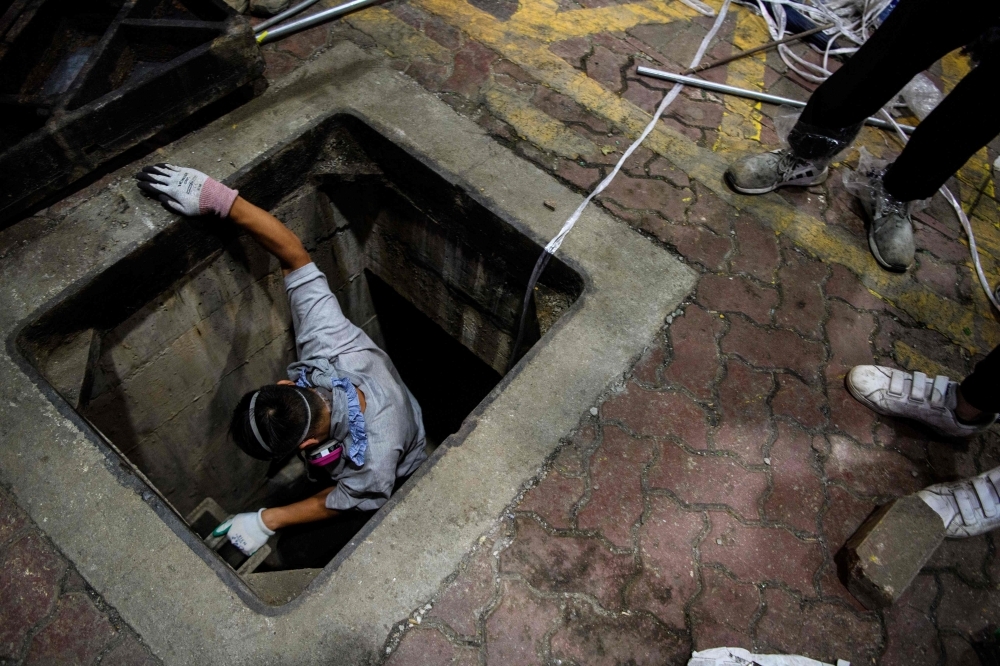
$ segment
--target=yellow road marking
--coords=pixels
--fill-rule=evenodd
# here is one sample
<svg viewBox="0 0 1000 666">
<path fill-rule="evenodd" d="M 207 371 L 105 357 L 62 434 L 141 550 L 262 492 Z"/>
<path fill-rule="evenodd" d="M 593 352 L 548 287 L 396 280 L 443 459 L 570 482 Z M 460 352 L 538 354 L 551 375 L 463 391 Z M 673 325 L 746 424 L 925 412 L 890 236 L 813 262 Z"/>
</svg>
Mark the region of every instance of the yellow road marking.
<svg viewBox="0 0 1000 666">
<path fill-rule="evenodd" d="M 721 122 L 717 139 L 712 149 L 717 152 L 721 150 L 746 150 L 759 143 L 761 132 L 761 103 L 732 96 L 725 96 L 724 101 L 726 109 Z M 727 83 L 736 87 L 764 91 L 765 58 L 764 52 L 756 55 L 736 60 L 727 67 Z M 741 50 L 748 49 L 770 40 L 770 35 L 762 19 L 745 8 L 734 6 L 734 11 L 738 12 L 737 24 L 734 32 L 734 45 Z"/>
<path fill-rule="evenodd" d="M 624 31 L 641 24 L 661 24 L 680 19 L 688 19 L 699 15 L 684 4 L 654 0 L 589 9 L 558 11 L 558 5 L 550 0 L 530 0 L 521 3 L 519 9 L 505 25 L 506 31 L 543 42 L 550 42 L 605 32 Z"/>
<path fill-rule="evenodd" d="M 828 262 L 839 263 L 858 275 L 867 288 L 973 353 L 1000 344 L 1000 330 L 983 298 L 977 299 L 975 308 L 967 308 L 936 294 L 907 275 L 890 274 L 880 269 L 866 249 L 840 229 L 829 227 L 821 220 L 793 208 L 778 196 L 742 197 L 731 192 L 721 181 L 726 162 L 722 156 L 703 148 L 662 124 L 650 134 L 645 146 L 664 157 L 728 203 L 749 213 L 814 256 Z M 648 122 L 650 116 L 631 103 L 610 92 L 548 50 L 544 43 L 579 35 L 585 29 L 595 33 L 622 28 L 630 22 L 665 23 L 692 15 L 680 2 L 672 10 L 654 18 L 644 13 L 653 3 L 638 3 L 639 9 L 628 9 L 624 15 L 628 19 L 609 24 L 587 19 L 588 14 L 605 18 L 614 8 L 575 11 L 576 18 L 568 22 L 553 21 L 549 28 L 537 27 L 540 17 L 551 16 L 555 4 L 550 0 L 521 0 L 520 19 L 503 22 L 462 0 L 412 0 L 416 6 L 439 17 L 487 47 L 493 49 L 549 87 L 575 100 L 594 114 L 614 124 L 634 138 Z M 520 129 L 526 136 L 531 124 L 547 125 L 549 120 L 536 115 L 519 115 Z M 530 130 L 545 134 L 543 127 Z"/>
<path fill-rule="evenodd" d="M 407 24 L 388 11 L 380 7 L 371 7 L 364 11 L 352 14 L 345 19 L 351 26 L 373 37 L 392 57 L 424 57 L 440 63 L 450 62 L 452 58 L 451 53 L 445 48 Z"/>
<path fill-rule="evenodd" d="M 930 359 L 912 347 L 901 341 L 896 340 L 893 346 L 895 359 L 904 370 L 923 372 L 932 377 L 939 375 L 944 375 L 954 379 L 961 379 L 964 374 L 948 368 Z"/>
<path fill-rule="evenodd" d="M 485 100 L 488 108 L 500 118 L 512 126 L 520 136 L 529 140 L 540 148 L 570 159 L 575 159 L 580 156 L 596 154 L 597 150 L 595 144 L 573 131 L 566 128 L 565 124 L 552 118 L 532 105 L 529 100 L 523 98 L 498 86 L 491 86 L 485 90 Z"/>
</svg>

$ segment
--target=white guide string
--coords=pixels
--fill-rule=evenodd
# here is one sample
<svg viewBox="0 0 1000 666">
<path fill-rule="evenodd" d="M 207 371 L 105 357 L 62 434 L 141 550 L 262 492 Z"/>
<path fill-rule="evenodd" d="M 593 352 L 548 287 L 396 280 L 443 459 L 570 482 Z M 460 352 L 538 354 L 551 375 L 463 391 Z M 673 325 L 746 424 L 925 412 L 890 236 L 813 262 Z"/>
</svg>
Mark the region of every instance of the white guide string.
<svg viewBox="0 0 1000 666">
<path fill-rule="evenodd" d="M 653 130 L 662 115 L 680 93 L 683 86 L 676 83 L 664 97 L 652 118 L 638 138 L 628 147 L 613 169 L 584 200 L 566 221 L 558 233 L 547 244 L 535 265 L 529 281 L 522 308 L 517 336 L 511 351 L 509 364 L 511 367 L 516 360 L 523 336 L 526 314 L 531 301 L 532 292 L 542 272 L 553 254 L 558 250 L 565 238 L 575 225 L 586 208 L 594 198 L 607 188 L 617 175 L 626 161 Z M 711 29 L 703 39 L 689 67 L 694 68 L 699 64 L 708 47 L 722 26 L 732 0 L 724 0 Z"/>
</svg>

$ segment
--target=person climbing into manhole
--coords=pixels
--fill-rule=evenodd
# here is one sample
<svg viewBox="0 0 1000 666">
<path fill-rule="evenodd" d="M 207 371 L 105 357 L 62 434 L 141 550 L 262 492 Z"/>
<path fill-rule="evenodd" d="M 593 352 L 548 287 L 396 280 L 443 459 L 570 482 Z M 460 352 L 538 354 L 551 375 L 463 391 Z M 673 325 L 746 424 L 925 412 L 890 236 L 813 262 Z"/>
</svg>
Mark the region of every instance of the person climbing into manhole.
<svg viewBox="0 0 1000 666">
<path fill-rule="evenodd" d="M 282 530 L 277 549 L 279 568 L 323 567 L 427 457 L 421 407 L 405 385 L 387 354 L 345 316 L 324 275 L 315 265 L 298 237 L 274 216 L 238 196 L 238 192 L 196 170 L 167 164 L 148 165 L 136 176 L 139 187 L 170 210 L 191 216 L 213 214 L 232 220 L 279 260 L 291 309 L 298 360 L 287 367 L 288 378 L 246 393 L 234 408 L 229 433 L 244 453 L 261 460 L 280 460 L 299 452 L 311 467 L 329 475 L 333 485 L 310 497 L 289 505 L 239 514 L 216 529 L 216 535 L 227 529 L 229 541 L 247 555 L 254 553 L 278 530 Z"/>
<path fill-rule="evenodd" d="M 972 373 L 959 383 L 941 375 L 931 378 L 920 372 L 908 373 L 902 370 L 876 365 L 857 365 L 846 375 L 846 385 L 853 397 L 880 415 L 914 420 L 949 438 L 966 438 L 985 431 L 996 421 L 1000 410 L 1000 393 L 996 381 L 1000 368 L 1000 346 L 977 364 Z M 942 517 L 949 539 L 979 535 L 1000 527 L 1000 466 L 978 476 L 954 482 L 933 485 L 919 492 L 919 496 Z"/>
<path fill-rule="evenodd" d="M 816 89 L 788 137 L 789 148 L 743 157 L 732 164 L 726 172 L 727 183 L 739 193 L 762 194 L 786 186 L 812 186 L 826 180 L 830 162 L 854 140 L 866 118 L 875 114 L 913 78 L 949 52 L 966 45 L 978 64 L 918 126 L 899 157 L 886 168 L 873 171 L 862 204 L 869 218 L 868 239 L 871 252 L 882 267 L 901 273 L 913 265 L 915 250 L 911 220 L 911 203 L 931 197 L 970 157 L 1000 133 L 1000 114 L 992 106 L 993 92 L 1000 73 L 1000 27 L 1000 4 L 992 0 L 968 0 L 945 10 L 935 0 L 901 0 L 886 20 L 844 65 Z"/>
</svg>

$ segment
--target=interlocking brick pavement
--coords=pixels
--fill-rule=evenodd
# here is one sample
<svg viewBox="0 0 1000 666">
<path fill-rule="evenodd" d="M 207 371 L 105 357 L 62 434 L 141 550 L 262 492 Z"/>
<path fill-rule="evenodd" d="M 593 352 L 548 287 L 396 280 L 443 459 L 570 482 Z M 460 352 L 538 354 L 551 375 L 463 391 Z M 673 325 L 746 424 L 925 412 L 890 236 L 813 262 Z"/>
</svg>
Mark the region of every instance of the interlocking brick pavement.
<svg viewBox="0 0 1000 666">
<path fill-rule="evenodd" d="M 937 440 L 929 432 L 877 417 L 856 403 L 843 388 L 843 376 L 853 364 L 879 362 L 909 367 L 919 363 L 964 374 L 985 350 L 925 326 L 919 308 L 903 309 L 871 292 L 850 266 L 823 260 L 732 205 L 660 156 L 642 147 L 597 203 L 702 273 L 694 293 L 640 357 L 627 380 L 568 436 L 553 465 L 440 595 L 447 610 L 432 611 L 420 627 L 408 629 L 389 664 L 421 663 L 410 646 L 439 650 L 442 636 L 488 663 L 683 663 L 692 648 L 732 645 L 863 663 L 975 663 L 974 635 L 998 620 L 1000 569 L 992 535 L 943 547 L 898 606 L 882 613 L 865 611 L 838 580 L 834 556 L 877 504 L 933 482 L 988 468 L 1000 458 L 1000 438 L 992 431 L 965 447 Z M 522 71 L 512 84 L 498 52 L 485 84 L 529 96 L 533 106 L 603 150 L 573 158 L 555 145 L 539 145 L 491 111 L 481 91 L 457 100 L 446 86 L 424 84 L 509 147 L 583 194 L 605 174 L 628 141 L 613 123 Z M 609 91 L 651 112 L 667 87 L 635 76 L 635 65 L 653 63 L 680 69 L 708 27 L 706 18 L 552 41 L 547 49 Z M 963 284 L 968 254 L 948 210 L 924 210 L 917 224 L 918 267 L 906 278 L 951 301 L 973 308 L 975 285 Z M 839 229 L 866 253 L 864 222 L 837 175 L 821 186 L 781 195 L 789 205 Z M 667 113 L 664 123 L 706 148 L 715 145 L 726 104 L 714 95 L 688 90 Z M 803 99 L 814 86 L 787 74 L 781 61 L 769 54 L 764 79 L 771 90 Z M 775 145 L 773 110 L 764 107 L 759 142 Z M 705 77 L 726 81 L 725 68 Z"/>
<path fill-rule="evenodd" d="M 4 489 L 0 488 L 0 665 L 64 664 L 83 665 L 100 663 L 118 666 L 152 666 L 160 663 L 110 606 L 90 588 Z"/>
</svg>

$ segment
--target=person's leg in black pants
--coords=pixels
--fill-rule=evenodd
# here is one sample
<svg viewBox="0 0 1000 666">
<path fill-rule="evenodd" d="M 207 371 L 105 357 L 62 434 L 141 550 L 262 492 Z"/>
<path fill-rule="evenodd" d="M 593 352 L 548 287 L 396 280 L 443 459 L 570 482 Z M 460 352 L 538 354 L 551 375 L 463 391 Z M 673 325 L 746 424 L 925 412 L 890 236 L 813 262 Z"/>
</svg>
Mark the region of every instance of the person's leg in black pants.
<svg viewBox="0 0 1000 666">
<path fill-rule="evenodd" d="M 1000 413 L 1000 347 L 997 347 L 984 359 L 975 366 L 974 371 L 961 382 L 960 391 L 962 399 L 976 410 L 984 414 L 995 414 Z M 976 415 L 970 415 L 973 419 Z M 960 418 L 964 415 L 959 413 Z"/>
<path fill-rule="evenodd" d="M 948 53 L 969 43 L 1000 17 L 1000 4 L 992 0 L 967 0 L 949 5 L 946 11 L 938 0 L 901 0 L 885 22 L 846 63 L 813 93 L 799 120 L 800 125 L 827 131 L 837 131 L 856 126 L 876 113 L 902 89 L 911 79 Z M 950 129 L 960 131 L 965 128 L 956 127 Z"/>
<path fill-rule="evenodd" d="M 974 154 L 1000 133 L 1000 114 L 995 107 L 996 87 L 1000 81 L 1000 53 L 993 52 L 971 71 L 919 125 L 900 155 L 887 171 L 883 179 L 886 191 L 900 201 L 910 201 L 930 197 Z"/>
<path fill-rule="evenodd" d="M 789 136 L 789 144 L 795 157 L 821 168 L 854 139 L 865 118 L 878 112 L 910 79 L 949 52 L 973 41 L 1000 16 L 1000 4 L 990 0 L 966 0 L 944 12 L 935 0 L 902 0 L 886 21 L 845 65 L 816 90 Z M 982 100 L 990 95 L 1000 69 L 1000 59 L 993 53 L 960 83 L 920 125 L 896 162 L 882 173 L 865 174 L 872 177 L 862 191 L 861 201 L 869 219 L 868 238 L 873 257 L 886 269 L 905 272 L 914 262 L 915 246 L 908 202 L 929 197 L 966 161 L 1000 131 L 1000 115 Z"/>
<path fill-rule="evenodd" d="M 944 11 L 936 0 L 901 0 L 886 21 L 846 63 L 814 92 L 789 137 L 790 151 L 749 156 L 732 163 L 725 178 L 738 193 L 761 194 L 783 186 L 807 186 L 820 183 L 827 177 L 827 166 L 833 157 L 852 142 L 867 117 L 876 114 L 914 76 L 951 51 L 969 43 L 1000 18 L 1000 4 L 992 0 L 963 0 Z M 902 202 L 915 191 L 926 192 L 933 182 L 945 180 L 961 162 L 987 142 L 998 118 L 987 115 L 987 105 L 968 103 L 995 64 L 983 63 L 984 71 L 952 93 L 956 98 L 934 111 L 914 137 L 915 144 L 889 179 L 894 197 Z M 950 149 L 946 156 L 941 156 L 937 146 Z"/>
</svg>

